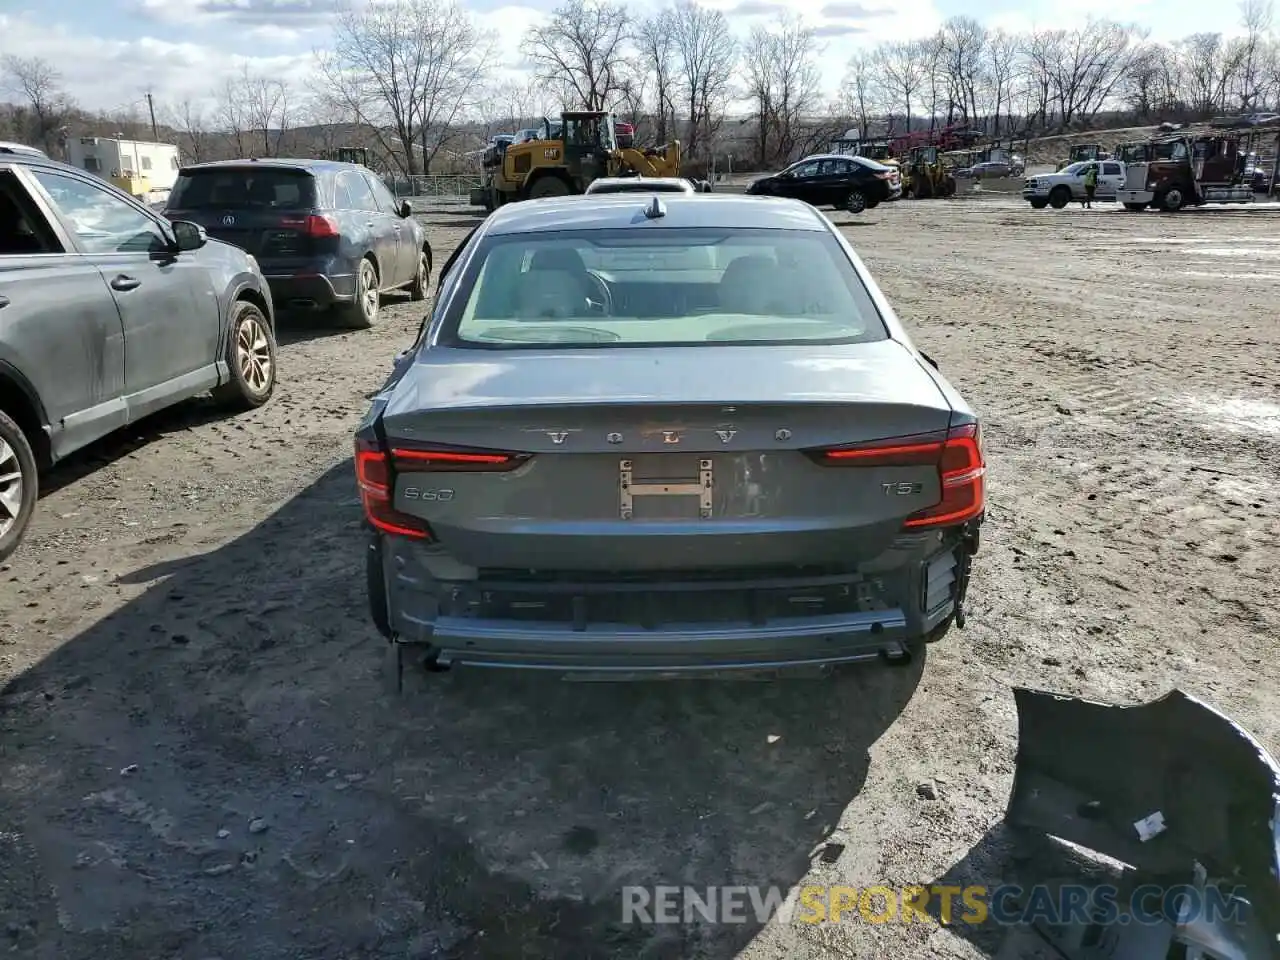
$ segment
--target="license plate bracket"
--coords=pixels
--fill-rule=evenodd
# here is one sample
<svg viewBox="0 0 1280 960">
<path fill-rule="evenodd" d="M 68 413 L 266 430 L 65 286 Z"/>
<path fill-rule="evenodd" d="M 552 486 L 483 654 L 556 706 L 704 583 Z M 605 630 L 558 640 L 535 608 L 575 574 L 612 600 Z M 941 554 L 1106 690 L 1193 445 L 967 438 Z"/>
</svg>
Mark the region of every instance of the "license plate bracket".
<svg viewBox="0 0 1280 960">
<path fill-rule="evenodd" d="M 619 460 L 619 515 L 621 520 L 632 520 L 634 513 L 634 501 L 636 497 L 667 496 L 699 497 L 699 515 L 701 519 L 710 519 L 713 514 L 713 464 L 711 458 L 700 458 L 697 462 L 697 478 L 666 478 L 659 480 L 636 479 L 634 461 L 630 459 Z"/>
</svg>

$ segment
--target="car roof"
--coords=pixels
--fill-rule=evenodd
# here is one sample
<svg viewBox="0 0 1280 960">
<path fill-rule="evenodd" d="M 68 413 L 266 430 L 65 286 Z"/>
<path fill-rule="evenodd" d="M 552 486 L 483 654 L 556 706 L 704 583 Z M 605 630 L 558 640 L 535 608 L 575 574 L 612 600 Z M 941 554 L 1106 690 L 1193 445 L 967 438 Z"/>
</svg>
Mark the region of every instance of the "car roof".
<svg viewBox="0 0 1280 960">
<path fill-rule="evenodd" d="M 367 169 L 362 164 L 316 159 L 270 158 L 269 159 L 248 158 L 235 160 L 213 161 L 184 165 L 181 169 L 180 173 L 210 169 L 228 168 L 259 167 L 279 169 L 289 169 L 313 172 L 335 172 L 343 170 Z"/>
<path fill-rule="evenodd" d="M 48 155 L 43 151 L 37 148 L 21 143 L 9 141 L 0 141 L 0 154 L 9 155 L 17 155 L 29 157 L 35 157 L 48 159 Z"/>
<path fill-rule="evenodd" d="M 595 180 L 589 185 L 589 189 L 604 186 L 625 186 L 630 187 L 638 183 L 646 187 L 651 186 L 657 189 L 676 187 L 693 191 L 693 186 L 689 181 L 676 177 L 602 177 Z"/>
<path fill-rule="evenodd" d="M 486 220 L 484 233 L 500 235 L 531 232 L 554 232 L 570 230 L 608 230 L 635 227 L 639 229 L 650 223 L 673 229 L 722 228 L 756 228 L 821 232 L 831 230 L 829 222 L 813 207 L 797 199 L 735 195 L 626 192 L 606 193 L 529 200 L 500 207 Z M 658 220 L 648 220 L 643 213 L 657 196 L 666 213 Z"/>
</svg>

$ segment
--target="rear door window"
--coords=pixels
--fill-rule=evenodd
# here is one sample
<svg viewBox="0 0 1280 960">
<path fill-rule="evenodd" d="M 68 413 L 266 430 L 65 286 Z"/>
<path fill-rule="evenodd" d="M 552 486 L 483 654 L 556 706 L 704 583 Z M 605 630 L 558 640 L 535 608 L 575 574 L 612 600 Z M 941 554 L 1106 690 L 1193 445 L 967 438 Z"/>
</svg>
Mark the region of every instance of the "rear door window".
<svg viewBox="0 0 1280 960">
<path fill-rule="evenodd" d="M 379 210 L 379 206 L 369 185 L 363 177 L 353 172 L 345 172 L 339 177 L 339 182 L 344 186 L 351 205 L 348 209 L 375 212 Z"/>
<path fill-rule="evenodd" d="M 317 193 L 314 177 L 307 171 L 267 167 L 233 166 L 191 170 L 181 174 L 173 188 L 168 205 L 172 209 L 253 209 L 312 209 L 316 207 Z"/>
<path fill-rule="evenodd" d="M 379 178 L 365 173 L 364 177 L 380 209 L 384 212 L 398 215 L 398 203 L 391 192 Z"/>
</svg>

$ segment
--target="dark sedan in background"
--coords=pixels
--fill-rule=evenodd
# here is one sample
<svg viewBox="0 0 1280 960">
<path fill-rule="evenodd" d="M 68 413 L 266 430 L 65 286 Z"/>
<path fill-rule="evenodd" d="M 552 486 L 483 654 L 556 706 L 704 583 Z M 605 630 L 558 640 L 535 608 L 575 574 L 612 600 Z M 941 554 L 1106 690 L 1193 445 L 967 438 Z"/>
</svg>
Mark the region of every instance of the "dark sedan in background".
<svg viewBox="0 0 1280 960">
<path fill-rule="evenodd" d="M 377 321 L 381 293 L 407 288 L 414 300 L 426 299 L 433 256 L 423 228 L 413 217 L 409 203 L 398 201 L 372 171 L 358 164 L 316 160 L 273 159 L 228 161 L 187 166 L 181 170 L 164 212 L 171 219 L 199 223 L 214 237 L 236 245 L 256 257 L 269 281 L 276 304 L 283 309 L 334 310 L 345 327 L 368 328 Z"/>
<path fill-rule="evenodd" d="M 805 158 L 780 172 L 754 180 L 747 187 L 746 194 L 795 198 L 816 206 L 830 206 L 856 213 L 873 208 L 883 202 L 896 199 L 901 195 L 901 179 L 897 169 L 867 158 L 838 155 L 824 155 Z"/>
</svg>

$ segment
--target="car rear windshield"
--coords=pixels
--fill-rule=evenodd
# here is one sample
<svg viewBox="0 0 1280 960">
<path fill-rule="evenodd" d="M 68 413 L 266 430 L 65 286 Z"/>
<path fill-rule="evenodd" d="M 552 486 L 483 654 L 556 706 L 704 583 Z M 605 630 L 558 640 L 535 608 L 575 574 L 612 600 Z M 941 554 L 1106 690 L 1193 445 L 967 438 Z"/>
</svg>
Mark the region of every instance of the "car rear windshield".
<svg viewBox="0 0 1280 960">
<path fill-rule="evenodd" d="M 847 343 L 886 339 L 888 333 L 868 291 L 837 239 L 827 232 L 761 229 L 665 229 L 646 226 L 620 229 L 534 233 L 489 238 L 469 263 L 441 333 L 457 345 L 508 348 L 522 346 L 654 346 L 764 343 Z"/>
<path fill-rule="evenodd" d="M 316 190 L 314 177 L 306 171 L 267 167 L 245 166 L 182 171 L 171 191 L 168 206 L 173 209 L 230 208 L 242 209 L 248 208 L 312 209 L 316 204 Z"/>
<path fill-rule="evenodd" d="M 677 184 L 656 184 L 639 181 L 634 183 L 612 184 L 597 186 L 589 190 L 590 193 L 621 193 L 646 192 L 688 193 L 691 189 Z"/>
</svg>

